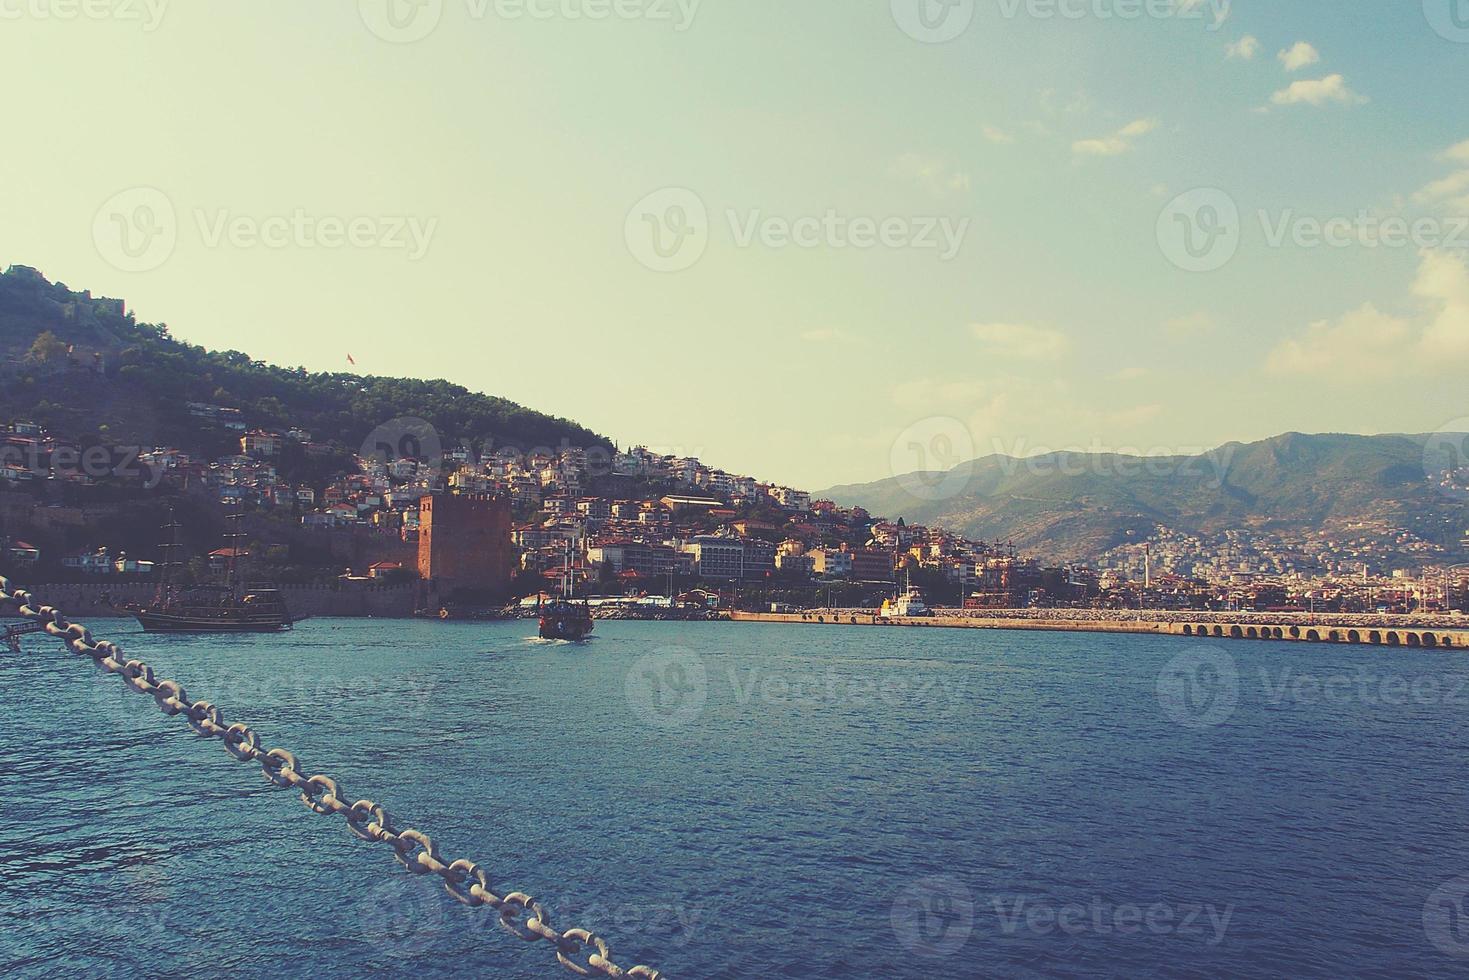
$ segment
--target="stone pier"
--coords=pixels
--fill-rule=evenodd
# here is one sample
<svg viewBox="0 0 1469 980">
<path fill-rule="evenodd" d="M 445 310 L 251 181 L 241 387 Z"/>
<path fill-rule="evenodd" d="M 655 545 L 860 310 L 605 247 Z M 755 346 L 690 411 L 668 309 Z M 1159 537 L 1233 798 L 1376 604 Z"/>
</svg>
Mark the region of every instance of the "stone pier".
<svg viewBox="0 0 1469 980">
<path fill-rule="evenodd" d="M 1469 649 L 1469 630 L 1447 629 L 1414 625 L 1388 626 L 1244 622 L 1165 622 L 1098 618 L 1056 620 L 1001 617 L 997 618 L 944 616 L 884 619 L 868 611 L 835 610 L 785 614 L 729 612 L 730 620 L 738 622 L 957 629 L 977 629 L 1052 632 L 1082 632 L 1182 636 L 1213 640 L 1261 640 L 1435 649 Z"/>
</svg>

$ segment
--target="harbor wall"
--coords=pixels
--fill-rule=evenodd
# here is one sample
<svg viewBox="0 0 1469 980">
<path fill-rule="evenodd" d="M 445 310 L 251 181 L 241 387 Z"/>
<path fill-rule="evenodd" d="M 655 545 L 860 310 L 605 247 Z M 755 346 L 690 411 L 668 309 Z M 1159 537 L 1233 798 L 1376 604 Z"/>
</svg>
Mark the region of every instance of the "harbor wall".
<svg viewBox="0 0 1469 980">
<path fill-rule="evenodd" d="M 1138 619 L 1038 619 L 980 616 L 901 618 L 883 619 L 868 611 L 836 610 L 786 614 L 731 612 L 728 617 L 735 622 L 823 625 L 1107 633 L 1182 636 L 1214 640 L 1269 640 L 1293 642 L 1350 644 L 1370 646 L 1469 649 L 1469 630 L 1438 628 L 1427 624 L 1364 625 L 1347 622 L 1286 622 L 1221 620 L 1216 614 L 1196 621 L 1161 622 Z"/>
</svg>

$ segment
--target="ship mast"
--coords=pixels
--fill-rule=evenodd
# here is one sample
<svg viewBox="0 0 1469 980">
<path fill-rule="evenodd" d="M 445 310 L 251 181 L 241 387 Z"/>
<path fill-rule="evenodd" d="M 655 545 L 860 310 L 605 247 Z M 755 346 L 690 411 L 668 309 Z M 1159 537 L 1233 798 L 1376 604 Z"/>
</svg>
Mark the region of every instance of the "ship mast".
<svg viewBox="0 0 1469 980">
<path fill-rule="evenodd" d="M 228 586 L 231 597 L 239 600 L 238 560 L 240 551 L 240 541 L 245 537 L 241 529 L 244 512 L 240 511 L 226 515 L 227 526 L 230 527 L 225 536 L 228 546 Z"/>
<path fill-rule="evenodd" d="M 176 519 L 174 508 L 170 506 L 168 512 L 168 523 L 161 528 L 166 532 L 166 540 L 160 545 L 163 553 L 162 571 L 158 592 L 160 600 L 173 583 L 173 570 L 180 566 L 179 551 L 182 546 L 179 539 L 181 526 Z"/>
<path fill-rule="evenodd" d="M 565 600 L 574 597 L 574 577 L 571 562 L 571 544 L 570 539 L 564 540 L 562 595 Z"/>
</svg>

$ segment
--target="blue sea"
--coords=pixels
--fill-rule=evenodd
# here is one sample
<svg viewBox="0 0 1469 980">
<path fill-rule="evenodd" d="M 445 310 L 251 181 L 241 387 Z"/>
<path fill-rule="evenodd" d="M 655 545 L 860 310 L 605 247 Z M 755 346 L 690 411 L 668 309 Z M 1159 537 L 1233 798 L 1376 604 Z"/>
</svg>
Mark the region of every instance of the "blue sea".
<svg viewBox="0 0 1469 980">
<path fill-rule="evenodd" d="M 1469 665 L 1462 653 L 1147 637 L 723 624 L 603 623 L 585 646 L 534 641 L 532 625 L 315 620 L 282 637 L 156 638 L 118 621 L 94 624 L 136 655 L 319 770 L 432 835 L 446 859 L 469 857 L 489 868 L 498 893 L 521 889 L 543 900 L 555 927 L 583 926 L 605 936 L 619 965 L 652 964 L 671 978 L 1464 976 L 1469 970 Z M 49 640 L 28 637 L 23 654 L 0 653 L 0 975 L 569 977 L 545 943 L 524 943 L 400 868 L 385 845 L 364 844 L 207 740 Z"/>
</svg>

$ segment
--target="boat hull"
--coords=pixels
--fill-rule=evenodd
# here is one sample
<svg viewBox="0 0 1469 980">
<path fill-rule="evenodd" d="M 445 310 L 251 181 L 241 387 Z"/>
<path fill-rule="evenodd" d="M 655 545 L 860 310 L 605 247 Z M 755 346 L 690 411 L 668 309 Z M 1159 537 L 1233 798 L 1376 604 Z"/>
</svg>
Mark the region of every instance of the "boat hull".
<svg viewBox="0 0 1469 980">
<path fill-rule="evenodd" d="M 539 635 L 541 639 L 577 642 L 585 639 L 593 632 L 594 624 L 591 619 L 571 616 L 543 616 L 540 621 Z"/>
<path fill-rule="evenodd" d="M 214 617 L 164 613 L 136 612 L 135 617 L 146 633 L 264 633 L 285 631 L 292 628 L 294 622 L 273 614 L 233 617 Z"/>
</svg>

